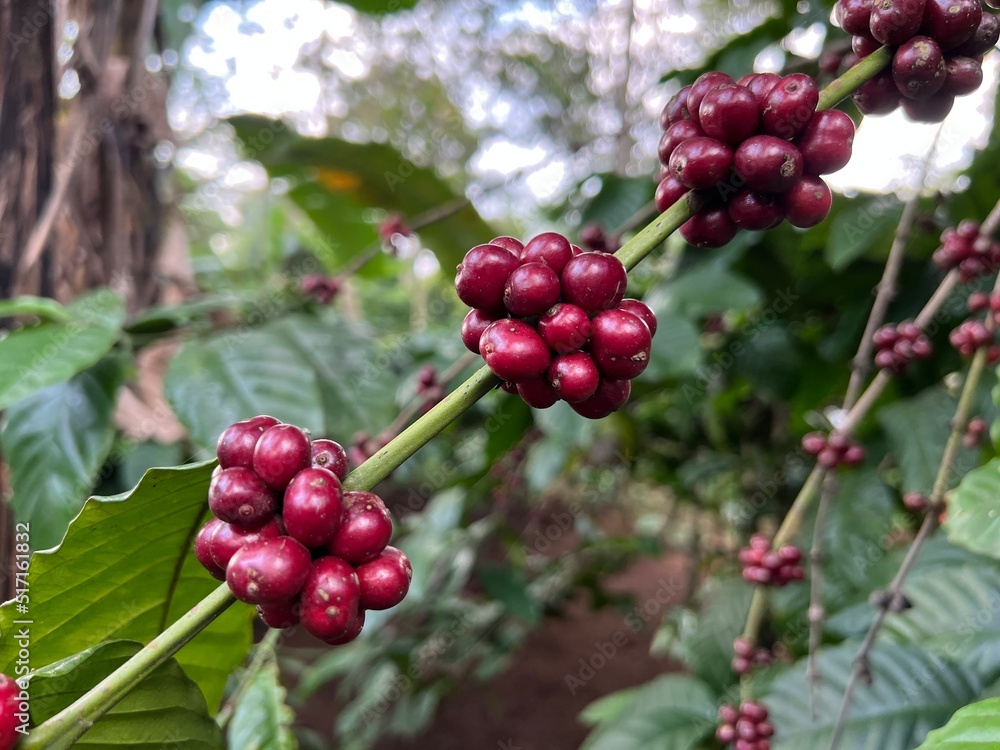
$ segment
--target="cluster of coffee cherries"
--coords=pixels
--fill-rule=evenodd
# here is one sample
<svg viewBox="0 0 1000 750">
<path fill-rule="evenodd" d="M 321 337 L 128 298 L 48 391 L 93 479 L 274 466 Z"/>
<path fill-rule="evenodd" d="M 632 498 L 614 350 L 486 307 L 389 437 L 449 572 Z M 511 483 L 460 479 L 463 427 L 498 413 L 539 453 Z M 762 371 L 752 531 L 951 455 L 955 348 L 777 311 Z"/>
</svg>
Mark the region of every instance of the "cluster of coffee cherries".
<svg viewBox="0 0 1000 750">
<path fill-rule="evenodd" d="M 988 429 L 988 425 L 982 417 L 974 417 L 967 422 L 965 434 L 963 436 L 963 446 L 970 449 L 978 447 Z"/>
<path fill-rule="evenodd" d="M 838 0 L 835 11 L 838 22 L 845 31 L 853 35 L 852 48 L 859 59 L 866 57 L 884 45 L 894 48 L 891 66 L 863 84 L 853 96 L 860 111 L 867 115 L 888 114 L 901 105 L 908 118 L 916 122 L 941 122 L 952 109 L 955 97 L 970 94 L 978 89 L 983 80 L 982 57 L 994 47 L 1000 37 L 1000 21 L 989 13 L 984 13 L 979 0 Z M 996 0 L 990 0 L 991 7 L 997 7 Z"/>
<path fill-rule="evenodd" d="M 718 713 L 720 724 L 716 731 L 715 737 L 720 743 L 733 746 L 734 750 L 770 750 L 770 739 L 774 734 L 774 728 L 768 720 L 768 710 L 761 703 L 753 701 L 745 701 L 738 707 L 727 705 L 721 706 Z"/>
<path fill-rule="evenodd" d="M 753 667 L 773 663 L 773 655 L 768 649 L 761 647 L 756 647 L 745 638 L 741 636 L 735 639 L 733 646 L 734 656 L 731 662 L 731 667 L 735 674 L 742 676 L 749 673 Z"/>
<path fill-rule="evenodd" d="M 981 320 L 965 320 L 949 334 L 949 340 L 952 346 L 963 356 L 972 356 L 981 348 L 988 347 L 987 360 L 991 365 L 1000 360 L 1000 347 L 995 342 L 994 335 Z"/>
<path fill-rule="evenodd" d="M 852 467 L 862 464 L 867 456 L 863 447 L 846 436 L 838 433 L 832 434 L 828 436 L 820 432 L 813 432 L 805 435 L 802 439 L 802 447 L 806 453 L 817 457 L 818 464 L 824 469 L 831 470 L 843 465 Z"/>
<path fill-rule="evenodd" d="M 666 105 L 660 119 L 664 132 L 659 145 L 659 157 L 665 170 L 655 194 L 658 211 L 665 211 L 689 190 L 698 191 L 698 208 L 680 230 L 687 242 L 698 247 L 720 247 L 730 241 L 739 229 L 769 230 L 787 219 L 792 225 L 805 228 L 819 224 L 829 213 L 833 196 L 821 176 L 845 167 L 852 153 L 855 125 L 848 115 L 836 110 L 816 111 L 819 98 L 818 86 L 810 76 L 796 73 L 782 77 L 772 73 L 751 74 L 736 81 L 723 72 L 711 71 L 679 91 Z"/>
<path fill-rule="evenodd" d="M 301 624 L 310 634 L 333 646 L 356 639 L 364 624 L 366 610 L 385 610 L 401 602 L 408 590 L 413 568 L 401 550 L 387 546 L 393 530 L 390 515 L 380 498 L 369 492 L 344 492 L 340 483 L 348 471 L 348 458 L 342 446 L 331 440 L 310 440 L 303 430 L 269 416 L 259 416 L 229 426 L 220 436 L 217 446 L 218 464 L 209 487 L 208 502 L 214 517 L 201 529 L 195 540 L 195 555 L 212 576 L 226 581 L 234 596 L 256 606 L 262 621 L 274 629 Z"/>
<path fill-rule="evenodd" d="M 1000 244 L 988 236 L 981 234 L 979 223 L 970 220 L 964 220 L 956 227 L 946 228 L 941 236 L 941 244 L 932 256 L 933 262 L 943 270 L 958 269 L 961 281 L 968 282 L 978 277 L 990 274 L 1000 266 Z"/>
<path fill-rule="evenodd" d="M 473 309 L 462 322 L 462 339 L 468 349 L 481 355 L 492 372 L 504 381 L 503 390 L 519 394 L 528 405 L 542 409 L 564 400 L 579 414 L 595 420 L 607 416 L 624 405 L 631 391 L 630 381 L 644 371 L 648 363 L 657 319 L 644 302 L 624 298 L 627 286 L 627 271 L 615 255 L 598 252 L 584 252 L 558 233 L 546 232 L 523 244 L 514 238 L 500 237 L 471 249 L 458 267 L 455 284 L 459 298 Z"/>
<path fill-rule="evenodd" d="M 299 289 L 303 294 L 314 299 L 321 304 L 326 305 L 333 301 L 341 290 L 343 283 L 339 277 L 320 274 L 308 274 L 299 280 Z"/>
<path fill-rule="evenodd" d="M 802 566 L 802 551 L 794 545 L 786 545 L 778 549 L 773 549 L 770 541 L 763 534 L 755 534 L 751 536 L 749 546 L 739 551 L 738 559 L 743 565 L 742 576 L 745 581 L 759 585 L 783 587 L 792 581 L 803 580 L 805 571 Z"/>
<path fill-rule="evenodd" d="M 916 359 L 924 360 L 930 357 L 934 351 L 931 342 L 915 322 L 907 320 L 896 325 L 888 324 L 877 329 L 873 335 L 873 343 L 876 350 L 874 358 L 875 365 L 880 369 L 885 369 L 897 374 L 903 372 L 910 362 Z"/>
</svg>

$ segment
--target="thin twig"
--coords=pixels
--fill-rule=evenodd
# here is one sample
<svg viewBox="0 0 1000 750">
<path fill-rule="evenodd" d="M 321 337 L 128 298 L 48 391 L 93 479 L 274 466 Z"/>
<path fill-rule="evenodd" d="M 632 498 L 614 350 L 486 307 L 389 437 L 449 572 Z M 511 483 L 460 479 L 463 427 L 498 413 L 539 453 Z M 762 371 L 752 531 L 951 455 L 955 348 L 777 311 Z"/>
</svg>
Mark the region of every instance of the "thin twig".
<svg viewBox="0 0 1000 750">
<path fill-rule="evenodd" d="M 274 657 L 278 641 L 283 631 L 279 629 L 269 628 L 258 644 L 253 648 L 253 655 L 242 674 L 238 684 L 220 709 L 216 717 L 216 722 L 221 729 L 225 729 L 233 714 L 236 706 L 250 682 L 260 669 Z"/>
<path fill-rule="evenodd" d="M 126 79 L 126 92 L 130 92 L 138 85 L 141 72 L 145 70 L 145 62 L 147 47 L 154 33 L 158 7 L 158 0 L 144 0 L 139 21 L 139 26 L 135 34 L 130 63 Z"/>
</svg>

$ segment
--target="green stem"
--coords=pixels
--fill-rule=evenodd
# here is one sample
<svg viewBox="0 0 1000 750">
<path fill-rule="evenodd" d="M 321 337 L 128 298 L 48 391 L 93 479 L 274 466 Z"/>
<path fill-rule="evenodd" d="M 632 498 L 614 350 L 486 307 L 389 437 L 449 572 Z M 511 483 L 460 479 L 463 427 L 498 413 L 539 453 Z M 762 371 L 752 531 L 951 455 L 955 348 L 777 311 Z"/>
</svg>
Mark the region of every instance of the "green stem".
<svg viewBox="0 0 1000 750">
<path fill-rule="evenodd" d="M 71 705 L 46 721 L 29 734 L 20 744 L 21 750 L 36 750 L 43 747 L 49 750 L 62 750 L 69 748 L 132 689 L 212 622 L 236 601 L 226 584 L 222 584 L 119 668 Z"/>
<path fill-rule="evenodd" d="M 23 750 L 31 750 L 44 747 L 59 750 L 69 747 L 143 678 L 168 659 L 235 601 L 224 583 L 97 686 L 67 708 L 38 727 L 22 745 Z M 499 380 L 485 366 L 346 478 L 344 485 L 347 489 L 367 490 L 372 488 L 498 384 Z M 690 218 L 696 199 L 689 193 L 621 247 L 616 254 L 629 271 L 661 245 L 664 240 Z M 882 49 L 871 55 L 832 83 L 821 93 L 819 109 L 829 108 L 889 64 L 888 50 Z"/>
<path fill-rule="evenodd" d="M 258 643 L 254 647 L 252 657 L 242 675 L 239 683 L 220 710 L 216 717 L 216 723 L 224 730 L 233 715 L 236 705 L 253 678 L 265 664 L 270 662 L 274 657 L 276 647 L 283 631 L 279 629 L 269 629 Z"/>
</svg>

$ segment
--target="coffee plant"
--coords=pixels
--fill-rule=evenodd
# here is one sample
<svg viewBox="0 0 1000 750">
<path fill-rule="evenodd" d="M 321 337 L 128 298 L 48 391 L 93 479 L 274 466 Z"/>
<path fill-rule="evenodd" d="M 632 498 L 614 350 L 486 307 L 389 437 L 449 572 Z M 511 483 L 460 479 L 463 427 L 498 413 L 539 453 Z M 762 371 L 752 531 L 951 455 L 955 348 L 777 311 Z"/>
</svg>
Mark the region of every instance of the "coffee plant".
<svg viewBox="0 0 1000 750">
<path fill-rule="evenodd" d="M 1000 6 L 991 0 L 839 0 L 833 5 L 781 1 L 773 17 L 728 40 L 700 67 L 666 75 L 656 175 L 590 177 L 535 230 L 493 228 L 449 181 L 379 140 L 301 137 L 279 121 L 236 115 L 226 125 L 275 188 L 247 217 L 257 223 L 238 269 L 195 249 L 203 292 L 170 306 L 128 310 L 119 293 L 101 287 L 64 305 L 44 296 L 0 300 L 0 443 L 12 492 L 14 596 L 0 610 L 0 750 L 82 747 L 277 748 L 329 746 L 317 732 L 295 724 L 293 710 L 334 684 L 336 700 L 324 708 L 338 747 L 363 750 L 387 735 L 417 736 L 450 689 L 496 675 L 531 632 L 583 590 L 596 606 L 628 608 L 604 587 L 604 577 L 643 555 L 683 546 L 694 568 L 690 599 L 656 619 L 651 651 L 674 658 L 683 669 L 592 701 L 581 713 L 587 750 L 1000 747 L 1000 457 L 1000 392 L 993 367 L 1000 361 L 1000 138 L 994 132 L 947 187 L 928 189 L 933 150 L 923 162 L 915 197 L 834 194 L 824 178 L 849 165 L 859 124 L 897 110 L 924 127 L 943 122 L 961 98 L 995 85 Z M 827 35 L 818 57 L 785 56 L 780 72 L 752 72 L 761 53 L 815 25 Z M 123 424 L 124 400 L 141 391 L 159 362 L 165 400 L 136 424 Z M 622 535 L 601 528 L 607 510 L 625 511 L 636 522 Z M 446 268 L 445 280 L 416 270 L 429 254 Z M 574 696 L 601 668 L 565 681 Z"/>
</svg>

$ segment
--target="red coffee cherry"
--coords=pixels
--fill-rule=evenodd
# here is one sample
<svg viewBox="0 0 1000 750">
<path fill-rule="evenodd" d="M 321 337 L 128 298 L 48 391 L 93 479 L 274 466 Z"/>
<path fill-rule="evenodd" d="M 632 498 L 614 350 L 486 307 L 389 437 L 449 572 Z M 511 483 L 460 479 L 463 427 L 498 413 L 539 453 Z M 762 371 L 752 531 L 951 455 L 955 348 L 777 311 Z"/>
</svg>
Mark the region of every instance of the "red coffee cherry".
<svg viewBox="0 0 1000 750">
<path fill-rule="evenodd" d="M 661 113 L 661 129 L 665 131 L 670 125 L 681 120 L 687 119 L 691 119 L 691 115 L 687 107 L 687 99 L 691 86 L 688 85 L 681 88 L 668 102 L 664 107 Z"/>
<path fill-rule="evenodd" d="M 781 196 L 781 204 L 786 213 L 789 223 L 800 228 L 806 228 L 814 226 L 823 221 L 829 214 L 832 204 L 832 193 L 822 178 L 806 175 Z"/>
<path fill-rule="evenodd" d="M 214 528 L 207 540 L 208 551 L 212 559 L 218 567 L 225 571 L 233 555 L 241 548 L 251 543 L 281 536 L 283 533 L 277 519 L 273 518 L 262 526 L 255 529 L 247 529 L 220 521 Z"/>
<path fill-rule="evenodd" d="M 282 629 L 295 626 L 300 623 L 300 604 L 298 598 L 274 604 L 256 605 L 257 612 L 260 618 L 269 628 Z"/>
<path fill-rule="evenodd" d="M 520 254 L 520 261 L 522 266 L 532 263 L 541 263 L 552 269 L 557 275 L 561 273 L 567 262 L 574 256 L 569 242 L 563 235 L 553 232 L 547 232 L 535 236 L 526 243 Z"/>
<path fill-rule="evenodd" d="M 641 301 L 636 299 L 627 298 L 622 300 L 618 308 L 635 315 L 646 324 L 651 336 L 655 336 L 657 328 L 657 321 L 654 313 L 646 304 Z"/>
<path fill-rule="evenodd" d="M 248 528 L 260 527 L 273 518 L 277 507 L 276 499 L 270 490 L 253 471 L 239 466 L 221 470 L 213 476 L 209 486 L 208 503 L 213 514 L 224 521 Z"/>
<path fill-rule="evenodd" d="M 310 441 L 305 432 L 293 425 L 282 424 L 269 428 L 260 438 L 254 450 L 253 470 L 266 485 L 277 492 L 281 492 L 298 472 L 310 466 L 312 457 Z"/>
<path fill-rule="evenodd" d="M 815 112 L 819 98 L 819 90 L 817 84 L 810 76 L 803 74 L 792 74 L 782 78 L 780 83 L 770 92 L 762 117 L 764 133 L 786 139 L 794 137 L 805 128 Z"/>
<path fill-rule="evenodd" d="M 695 247 L 710 248 L 720 248 L 732 240 L 738 230 L 737 226 L 730 217 L 726 206 L 720 207 L 707 207 L 699 210 L 686 222 L 682 225 L 680 230 L 685 241 Z"/>
<path fill-rule="evenodd" d="M 282 517 L 287 534 L 311 549 L 328 543 L 339 529 L 344 512 L 343 495 L 340 480 L 332 471 L 320 468 L 309 468 L 298 473 L 289 484 L 284 494 Z"/>
<path fill-rule="evenodd" d="M 514 270 L 509 277 L 504 292 L 504 303 L 507 310 L 514 315 L 521 317 L 529 317 L 541 314 L 559 301 L 561 290 L 560 277 L 551 267 L 541 262 L 528 262 Z M 566 247 L 568 255 L 567 260 L 572 256 L 567 242 Z"/>
<path fill-rule="evenodd" d="M 904 43 L 897 49 L 892 61 L 892 72 L 897 88 L 903 96 L 909 99 L 926 99 L 941 89 L 945 82 L 946 70 L 942 50 L 935 40 L 925 36 L 918 36 Z"/>
<path fill-rule="evenodd" d="M 747 88 L 733 84 L 725 84 L 707 93 L 701 103 L 699 110 L 699 121 L 705 135 L 730 144 L 737 145 L 758 131 L 761 118 L 761 108 L 752 92 Z"/>
<path fill-rule="evenodd" d="M 728 203 L 728 210 L 730 218 L 740 228 L 753 231 L 761 231 L 773 228 L 779 225 L 785 219 L 785 211 L 780 202 L 777 195 L 745 189 L 737 193 Z"/>
<path fill-rule="evenodd" d="M 954 97 L 942 91 L 928 98 L 917 100 L 903 98 L 901 104 L 907 118 L 914 122 L 921 123 L 940 123 L 947 117 L 954 105 Z"/>
<path fill-rule="evenodd" d="M 365 621 L 365 611 L 359 608 L 358 613 L 349 625 L 347 629 L 342 635 L 337 637 L 324 639 L 325 644 L 336 646 L 343 645 L 356 639 L 362 631 Z"/>
<path fill-rule="evenodd" d="M 360 586 L 356 572 L 347 562 L 337 557 L 322 557 L 314 561 L 303 585 L 300 597 L 300 616 L 303 627 L 312 635 L 324 641 L 344 636 L 355 623 L 359 610 Z"/>
<path fill-rule="evenodd" d="M 688 188 L 693 189 L 709 189 L 726 178 L 733 163 L 733 151 L 731 147 L 719 140 L 707 137 L 694 137 L 678 145 L 671 154 L 668 165 L 671 175 Z"/>
<path fill-rule="evenodd" d="M 22 725 L 21 718 L 17 715 L 22 712 L 19 697 L 21 690 L 17 682 L 8 675 L 0 674 L 0 750 L 12 750 L 18 743 L 22 735 L 18 730 Z"/>
<path fill-rule="evenodd" d="M 358 567 L 356 571 L 360 586 L 360 606 L 365 609 L 376 610 L 385 610 L 397 605 L 406 597 L 412 577 L 412 567 L 406 555 L 398 549 L 390 546 L 386 548 L 379 557 Z"/>
<path fill-rule="evenodd" d="M 920 27 L 925 7 L 925 0 L 880 0 L 873 4 L 870 22 L 870 31 L 873 37 L 881 44 L 892 46 L 899 46 L 917 34 Z"/>
<path fill-rule="evenodd" d="M 777 193 L 788 189 L 798 181 L 803 171 L 803 158 L 800 152 L 792 143 L 770 135 L 759 135 L 746 140 L 737 148 L 734 158 L 734 167 L 737 173 L 746 183 L 749 188 L 755 191 Z"/>
<path fill-rule="evenodd" d="M 762 111 L 767 105 L 767 99 L 771 92 L 781 81 L 781 76 L 775 73 L 763 73 L 759 74 L 751 74 L 740 80 L 741 84 L 746 86 L 754 94 Z"/>
<path fill-rule="evenodd" d="M 582 308 L 566 303 L 561 303 L 556 305 L 539 318 L 537 330 L 547 345 L 555 352 L 559 354 L 567 354 L 581 350 L 589 341 L 592 327 L 589 316 Z"/>
<path fill-rule="evenodd" d="M 509 251 L 517 258 L 519 258 L 524 246 L 520 241 L 515 238 L 507 236 L 501 236 L 491 240 L 487 244 L 501 247 Z"/>
<path fill-rule="evenodd" d="M 658 148 L 658 153 L 661 163 L 665 165 L 669 163 L 670 156 L 678 145 L 694 137 L 703 137 L 707 134 L 693 120 L 681 120 L 669 126 L 661 137 Z"/>
<path fill-rule="evenodd" d="M 528 406 L 538 409 L 548 409 L 559 400 L 559 395 L 546 376 L 529 380 L 523 381 L 517 384 L 516 392 Z"/>
<path fill-rule="evenodd" d="M 341 480 L 346 478 L 349 468 L 349 463 L 347 453 L 343 446 L 335 441 L 327 439 L 312 440 L 310 448 L 312 468 L 326 469 L 332 472 Z"/>
<path fill-rule="evenodd" d="M 953 54 L 975 58 L 990 52 L 1000 39 L 1000 19 L 990 13 L 983 13 L 979 24 L 972 37 L 954 49 Z"/>
<path fill-rule="evenodd" d="M 980 23 L 983 14 L 980 0 L 926 0 L 921 31 L 936 41 L 944 51 L 959 46 L 973 37 Z"/>
<path fill-rule="evenodd" d="M 900 104 L 901 97 L 890 70 L 883 70 L 865 83 L 852 95 L 852 99 L 863 115 L 878 115 L 887 114 L 895 110 Z"/>
<path fill-rule="evenodd" d="M 352 564 L 364 563 L 377 557 L 387 545 L 392 533 L 392 524 L 390 514 L 380 498 L 371 492 L 351 491 L 344 493 L 343 499 L 345 511 L 340 528 L 326 547 L 330 553 Z"/>
<path fill-rule="evenodd" d="M 688 192 L 688 188 L 670 174 L 668 174 L 661 179 L 655 192 L 654 200 L 658 211 L 662 213 L 673 205 Z"/>
<path fill-rule="evenodd" d="M 217 455 L 219 459 L 219 464 L 223 469 L 233 467 L 252 468 L 253 450 L 258 440 L 266 429 L 279 424 L 279 420 L 273 417 L 262 415 L 249 420 L 238 422 L 230 426 L 221 434 L 217 443 Z"/>
<path fill-rule="evenodd" d="M 946 61 L 946 76 L 942 91 L 945 95 L 956 96 L 962 96 L 970 94 L 978 90 L 983 80 L 982 64 L 976 59 L 969 57 L 955 56 Z"/>
<path fill-rule="evenodd" d="M 210 539 L 217 526 L 224 522 L 214 517 L 208 521 L 199 531 L 195 538 L 194 547 L 195 556 L 204 568 L 217 580 L 225 580 L 225 567 L 216 563 L 211 554 Z"/>
<path fill-rule="evenodd" d="M 711 91 L 725 84 L 734 84 L 733 79 L 728 75 L 719 71 L 710 71 L 699 76 L 691 86 L 686 99 L 686 107 L 692 119 L 700 124 L 699 119 L 700 106 L 705 96 Z"/>
<path fill-rule="evenodd" d="M 303 587 L 312 565 L 312 560 L 308 550 L 299 542 L 286 536 L 249 543 L 234 554 L 227 568 L 226 581 L 235 597 L 250 604 L 274 604 L 294 598 Z"/>
<path fill-rule="evenodd" d="M 549 368 L 545 382 L 549 385 L 555 396 L 571 403 L 580 402 L 594 395 L 600 381 L 600 373 L 591 356 L 585 353 L 576 353 L 557 357 L 553 361 Z M 601 316 L 613 311 L 608 311 L 595 317 L 595 323 Z"/>
<path fill-rule="evenodd" d="M 476 354 L 480 353 L 479 343 L 482 335 L 491 323 L 506 316 L 481 310 L 473 309 L 466 316 L 462 324 L 461 335 L 463 342 L 468 349 Z"/>
<path fill-rule="evenodd" d="M 802 155 L 804 172 L 813 175 L 822 175 L 835 172 L 843 168 L 850 160 L 855 132 L 855 125 L 847 114 L 838 110 L 825 110 L 816 113 L 796 141 L 796 145 Z"/>
<path fill-rule="evenodd" d="M 460 299 L 468 306 L 486 311 L 500 312 L 504 310 L 503 300 L 505 287 L 509 276 L 519 265 L 518 257 L 508 249 L 495 245 L 480 245 L 471 249 L 458 266 L 455 282 L 456 291 Z"/>
<path fill-rule="evenodd" d="M 562 273 L 562 295 L 564 301 L 577 306 L 589 314 L 617 306 L 623 298 L 627 287 L 627 272 L 619 259 L 612 255 L 601 253 L 584 253 L 570 260 Z"/>
<path fill-rule="evenodd" d="M 835 16 L 838 23 L 844 31 L 852 35 L 857 35 L 870 33 L 870 21 L 873 8 L 873 0 L 839 0 L 835 7 Z"/>
<path fill-rule="evenodd" d="M 541 376 L 550 364 L 550 352 L 545 342 L 532 326 L 519 320 L 498 320 L 487 328 L 480 341 L 480 351 L 487 365 L 499 378 L 516 383 Z M 598 257 L 613 257 L 602 254 Z"/>
<path fill-rule="evenodd" d="M 648 364 L 651 345 L 651 335 L 647 326 L 638 317 L 620 309 L 603 311 L 594 317 L 591 341 L 591 355 L 603 377 L 615 380 L 633 379 L 643 372 Z"/>
<path fill-rule="evenodd" d="M 859 35 L 852 38 L 851 45 L 853 51 L 859 59 L 864 59 L 876 51 L 882 46 L 880 42 L 873 37 L 869 36 L 863 36 Z"/>
<path fill-rule="evenodd" d="M 631 391 L 631 386 L 628 380 L 615 381 L 602 379 L 595 394 L 589 398 L 579 403 L 571 403 L 570 407 L 577 413 L 589 419 L 601 419 L 618 410 L 626 402 Z"/>
</svg>

